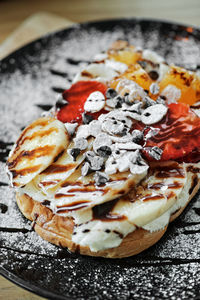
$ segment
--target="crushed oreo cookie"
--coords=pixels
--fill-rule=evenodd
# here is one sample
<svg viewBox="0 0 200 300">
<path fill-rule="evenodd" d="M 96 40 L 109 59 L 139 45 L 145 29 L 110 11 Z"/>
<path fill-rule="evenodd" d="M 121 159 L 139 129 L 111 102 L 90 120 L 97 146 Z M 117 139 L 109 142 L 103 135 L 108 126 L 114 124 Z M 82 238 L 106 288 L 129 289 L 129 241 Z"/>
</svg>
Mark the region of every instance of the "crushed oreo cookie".
<svg viewBox="0 0 200 300">
<path fill-rule="evenodd" d="M 163 96 L 164 97 L 159 96 L 156 100 L 156 101 L 157 104 L 161 104 L 165 105 L 165 100 L 167 99 Z"/>
<path fill-rule="evenodd" d="M 142 149 L 142 146 L 137 144 L 133 142 L 130 142 L 126 143 L 117 143 L 115 144 L 117 148 L 121 150 L 121 149 L 124 150 L 131 150 Z"/>
<path fill-rule="evenodd" d="M 141 114 L 142 102 L 137 102 L 139 103 L 130 104 L 132 105 L 127 105 L 124 103 L 122 107 L 122 110 L 125 111 L 129 111 L 133 113 L 140 114 Z"/>
<path fill-rule="evenodd" d="M 159 93 L 160 89 L 159 85 L 157 83 L 153 83 L 151 84 L 149 89 L 151 94 L 155 95 Z"/>
<path fill-rule="evenodd" d="M 132 121 L 125 116 L 121 111 L 113 111 L 109 113 L 104 117 L 104 121 L 102 123 L 102 129 L 106 132 L 112 135 L 119 135 L 123 136 L 126 131 L 126 134 L 131 127 L 132 123 Z"/>
<path fill-rule="evenodd" d="M 104 185 L 107 181 L 108 183 L 109 179 L 108 175 L 102 172 L 96 172 L 94 176 L 94 179 L 97 186 L 102 185 Z"/>
<path fill-rule="evenodd" d="M 66 129 L 70 136 L 73 136 L 78 125 L 78 123 L 64 123 Z"/>
<path fill-rule="evenodd" d="M 145 149 L 151 157 L 152 157 L 156 160 L 160 160 L 162 156 L 163 150 L 156 146 L 155 147 L 151 147 L 153 148 L 149 147 L 145 148 Z"/>
<path fill-rule="evenodd" d="M 146 93 L 141 86 L 140 86 L 135 82 L 131 80 L 125 79 L 121 80 L 120 80 L 118 84 L 116 90 L 121 94 L 119 95 L 125 96 L 125 99 L 126 103 L 131 105 L 132 104 L 136 101 L 134 100 L 141 100 L 145 97 Z"/>
<path fill-rule="evenodd" d="M 141 120 L 144 124 L 149 125 L 154 124 L 162 120 L 162 119 L 166 114 L 168 109 L 165 105 L 161 104 L 156 104 L 154 105 L 149 107 L 144 110 L 141 116 Z"/>
<path fill-rule="evenodd" d="M 98 120 L 92 120 L 94 121 L 90 122 L 88 126 L 90 127 L 88 127 L 89 129 L 89 135 L 96 137 L 96 136 L 102 132 L 102 125 L 100 121 Z"/>
<path fill-rule="evenodd" d="M 122 106 L 123 101 L 124 103 L 124 98 L 122 96 L 118 95 L 116 97 L 109 99 L 106 100 L 106 105 L 112 108 L 121 108 Z"/>
<path fill-rule="evenodd" d="M 85 176 L 89 174 L 91 170 L 90 168 L 90 164 L 87 162 L 85 162 L 82 167 L 81 170 L 82 177 L 83 176 Z"/>
<path fill-rule="evenodd" d="M 76 138 L 82 138 L 82 137 L 86 138 L 90 136 L 90 124 L 86 125 L 80 125 L 77 130 Z"/>
<path fill-rule="evenodd" d="M 67 100 L 63 99 L 63 96 L 61 95 L 60 94 L 55 104 L 56 111 L 57 110 L 58 110 L 67 105 L 68 105 L 68 104 Z"/>
<path fill-rule="evenodd" d="M 133 130 L 132 133 L 132 142 L 136 143 L 141 142 L 144 136 L 142 131 L 137 130 Z"/>
<path fill-rule="evenodd" d="M 74 144 L 75 148 L 77 148 L 81 150 L 85 150 L 88 146 L 88 142 L 87 139 L 82 137 L 83 138 L 78 138 L 74 139 Z"/>
<path fill-rule="evenodd" d="M 156 102 L 152 99 L 150 97 L 146 96 L 146 98 L 145 96 L 142 102 L 143 104 L 143 108 L 146 108 L 156 104 Z"/>
<path fill-rule="evenodd" d="M 111 99 L 117 96 L 118 94 L 116 90 L 112 88 L 108 88 L 106 92 L 106 97 L 107 99 Z"/>
<path fill-rule="evenodd" d="M 98 155 L 102 157 L 107 157 L 111 155 L 112 151 L 110 147 L 108 146 L 102 146 L 98 148 L 97 151 Z"/>
<path fill-rule="evenodd" d="M 73 158 L 73 159 L 75 162 L 77 158 L 81 151 L 79 148 L 74 148 L 70 150 L 69 153 Z"/>
<path fill-rule="evenodd" d="M 139 164 L 138 161 L 135 165 L 135 163 L 132 163 L 130 166 L 130 170 L 132 174 L 141 174 L 145 172 L 147 172 L 147 171 L 149 167 L 147 163 L 143 160 L 140 160 Z"/>
<path fill-rule="evenodd" d="M 105 173 L 108 174 L 113 174 L 117 172 L 117 170 L 120 172 L 124 172 L 129 170 L 133 174 L 140 174 L 144 172 L 148 169 L 148 166 L 142 158 L 139 151 L 140 150 L 132 151 L 118 150 L 119 154 L 113 153 L 113 156 L 109 157 L 105 165 Z"/>
<path fill-rule="evenodd" d="M 104 159 L 102 157 L 98 156 L 92 151 L 87 151 L 85 155 L 85 159 L 90 165 L 91 170 L 96 171 L 101 170 L 102 166 L 103 168 L 104 163 Z"/>
<path fill-rule="evenodd" d="M 147 127 L 144 128 L 144 132 L 146 132 L 147 129 L 148 131 L 146 135 L 145 133 L 145 140 L 149 139 L 154 136 L 155 136 L 159 133 L 160 129 L 158 128 L 151 128 L 147 126 Z"/>
<path fill-rule="evenodd" d="M 83 124 L 89 124 L 92 120 L 93 122 L 93 116 L 89 115 L 85 113 L 83 113 L 82 116 Z"/>
<path fill-rule="evenodd" d="M 96 138 L 93 143 L 93 148 L 96 153 L 98 153 L 98 150 L 100 147 L 111 146 L 112 142 L 112 141 L 109 135 L 105 133 L 101 133 L 97 135 Z"/>
</svg>

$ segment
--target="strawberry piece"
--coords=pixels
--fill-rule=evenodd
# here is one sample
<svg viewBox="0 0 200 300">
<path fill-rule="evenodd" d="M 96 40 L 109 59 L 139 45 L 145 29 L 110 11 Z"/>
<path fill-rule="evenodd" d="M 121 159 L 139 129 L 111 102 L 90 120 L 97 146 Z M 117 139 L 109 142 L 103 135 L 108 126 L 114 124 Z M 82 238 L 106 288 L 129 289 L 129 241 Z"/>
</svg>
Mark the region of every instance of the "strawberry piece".
<svg viewBox="0 0 200 300">
<path fill-rule="evenodd" d="M 198 153 L 200 149 L 200 118 L 192 111 L 190 109 L 189 105 L 182 103 L 173 103 L 169 105 L 168 112 L 164 119 L 155 125 L 151 126 L 151 129 L 155 128 L 159 128 L 158 134 L 146 140 L 144 147 L 150 147 L 157 146 L 163 150 L 161 161 L 173 160 L 186 161 L 194 162 L 195 157 L 194 153 Z M 149 160 L 153 160 L 153 158 L 149 156 L 148 152 L 144 151 L 145 156 Z M 145 130 L 145 135 L 146 135 L 149 130 Z"/>
<path fill-rule="evenodd" d="M 57 110 L 57 119 L 64 123 L 69 122 L 74 123 L 72 122 L 77 122 L 80 124 L 82 121 L 82 114 L 84 111 L 84 104 L 88 97 L 92 92 L 99 91 L 103 93 L 105 97 L 105 94 L 107 89 L 106 85 L 100 82 L 94 81 L 79 81 L 71 86 L 69 89 L 64 91 L 63 94 L 63 98 L 67 101 L 66 105 L 62 107 L 58 112 Z M 92 115 L 94 119 L 98 117 L 100 113 L 94 113 Z"/>
</svg>

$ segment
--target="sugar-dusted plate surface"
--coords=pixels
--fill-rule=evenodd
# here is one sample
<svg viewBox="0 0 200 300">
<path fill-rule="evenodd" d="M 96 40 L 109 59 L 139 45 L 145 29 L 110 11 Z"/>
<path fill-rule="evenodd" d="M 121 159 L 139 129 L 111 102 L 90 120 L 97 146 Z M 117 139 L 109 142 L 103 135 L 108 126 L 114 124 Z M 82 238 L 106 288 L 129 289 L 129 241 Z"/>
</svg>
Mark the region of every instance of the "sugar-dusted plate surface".
<svg viewBox="0 0 200 300">
<path fill-rule="evenodd" d="M 0 270 L 1 274 L 16 283 L 38 294 L 51 299 L 175 299 L 200 299 L 200 210 L 199 193 L 192 201 L 181 216 L 175 222 L 170 225 L 166 234 L 157 244 L 139 255 L 125 259 L 111 260 L 99 258 L 83 257 L 77 254 L 69 254 L 67 250 L 61 249 L 42 240 L 31 228 L 31 224 L 22 216 L 17 207 L 13 190 L 8 185 L 8 181 L 4 168 L 6 158 L 10 148 L 23 127 L 36 118 L 40 116 L 41 112 L 50 108 L 55 101 L 58 94 L 68 87 L 75 73 L 97 53 L 108 48 L 112 41 L 119 39 L 126 39 L 133 44 L 155 50 L 169 61 L 193 70 L 200 67 L 200 30 L 185 26 L 159 21 L 135 19 L 120 19 L 79 25 L 50 35 L 30 44 L 9 56 L 0 63 L 0 191 Z"/>
</svg>

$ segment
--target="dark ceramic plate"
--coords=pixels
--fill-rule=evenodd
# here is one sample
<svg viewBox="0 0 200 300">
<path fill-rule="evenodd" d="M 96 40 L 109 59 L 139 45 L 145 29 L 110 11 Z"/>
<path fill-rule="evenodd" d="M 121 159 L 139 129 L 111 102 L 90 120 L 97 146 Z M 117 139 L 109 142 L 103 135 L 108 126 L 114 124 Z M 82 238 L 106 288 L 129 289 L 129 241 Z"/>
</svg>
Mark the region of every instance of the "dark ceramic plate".
<svg viewBox="0 0 200 300">
<path fill-rule="evenodd" d="M 0 135 L 1 145 L 0 156 L 1 160 L 0 179 L 0 262 L 1 274 L 21 286 L 40 295 L 53 299 L 179 299 L 200 299 L 200 203 L 197 195 L 188 206 L 182 215 L 174 223 L 170 225 L 166 234 L 157 244 L 139 255 L 125 259 L 111 260 L 97 258 L 83 257 L 76 254 L 71 254 L 42 240 L 31 228 L 30 222 L 25 219 L 18 210 L 15 201 L 14 192 L 10 189 L 4 169 L 5 160 L 12 144 L 16 139 L 21 129 L 40 115 L 43 110 L 48 110 L 55 101 L 57 95 L 70 85 L 71 79 L 81 66 L 91 59 L 94 54 L 106 49 L 115 39 L 127 39 L 135 45 L 156 50 L 169 61 L 193 69 L 200 67 L 200 30 L 186 26 L 151 20 L 129 19 L 123 19 L 78 25 L 45 37 L 28 45 L 9 56 L 0 63 Z"/>
</svg>

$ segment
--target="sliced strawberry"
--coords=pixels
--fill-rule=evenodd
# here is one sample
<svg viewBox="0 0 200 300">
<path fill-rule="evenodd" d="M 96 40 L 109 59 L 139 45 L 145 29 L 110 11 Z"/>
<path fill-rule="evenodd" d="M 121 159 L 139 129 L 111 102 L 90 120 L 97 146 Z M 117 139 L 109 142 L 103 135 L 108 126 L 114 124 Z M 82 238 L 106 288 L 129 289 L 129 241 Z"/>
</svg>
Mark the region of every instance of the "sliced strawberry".
<svg viewBox="0 0 200 300">
<path fill-rule="evenodd" d="M 190 109 L 189 105 L 182 103 L 173 103 L 169 105 L 168 113 L 165 118 L 160 122 L 152 126 L 151 125 L 151 129 L 156 128 L 160 128 L 158 134 L 148 139 L 145 143 L 144 147 L 150 147 L 157 146 L 163 150 L 161 160 L 180 160 L 184 161 L 184 157 L 188 162 L 188 158 L 191 162 L 195 159 L 193 153 L 197 153 L 200 152 L 200 118 L 192 111 Z M 149 156 L 147 152 L 145 152 L 146 159 L 152 160 L 152 157 Z M 145 135 L 146 135 L 149 130 L 145 130 Z"/>
<path fill-rule="evenodd" d="M 60 109 L 57 113 L 57 119 L 65 123 L 66 122 L 77 122 L 80 124 L 82 120 L 82 114 L 84 111 L 84 104 L 89 95 L 93 92 L 98 91 L 102 92 L 105 95 L 107 89 L 106 85 L 100 82 L 94 81 L 79 81 L 71 86 L 69 89 L 64 91 L 63 93 L 63 97 L 67 102 L 67 104 Z M 99 114 L 97 112 L 96 114 L 92 114 L 94 118 L 97 118 Z"/>
</svg>

